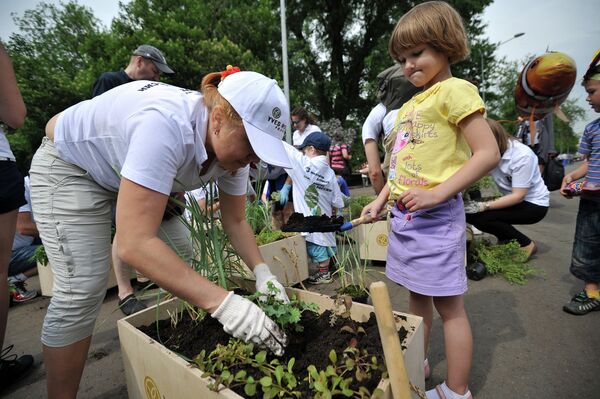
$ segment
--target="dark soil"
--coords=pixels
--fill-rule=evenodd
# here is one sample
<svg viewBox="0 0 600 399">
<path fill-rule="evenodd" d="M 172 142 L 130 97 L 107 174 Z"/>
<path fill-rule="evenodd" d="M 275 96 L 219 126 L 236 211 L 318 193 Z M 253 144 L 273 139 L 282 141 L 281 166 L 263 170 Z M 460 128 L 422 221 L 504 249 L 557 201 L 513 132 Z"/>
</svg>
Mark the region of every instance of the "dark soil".
<svg viewBox="0 0 600 399">
<path fill-rule="evenodd" d="M 331 217 L 325 215 L 317 216 L 305 216 L 300 213 L 293 213 L 288 220 L 288 222 L 282 227 L 282 231 L 287 232 L 334 232 L 338 231 L 344 222 L 343 216 Z"/>
<path fill-rule="evenodd" d="M 281 364 L 286 364 L 293 356 L 296 360 L 294 368 L 299 385 L 296 389 L 302 393 L 302 398 L 309 398 L 314 395 L 309 390 L 308 382 L 302 381 L 307 375 L 306 370 L 308 366 L 312 364 L 319 370 L 325 370 L 329 362 L 328 357 L 330 350 L 334 349 L 341 360 L 344 349 L 354 343 L 358 349 L 366 349 L 371 356 L 376 356 L 379 363 L 384 362 L 382 347 L 374 312 L 366 323 L 359 323 L 340 316 L 334 318 L 329 310 L 319 316 L 309 312 L 303 313 L 303 319 L 301 323 L 305 330 L 301 333 L 288 333 L 290 342 L 284 355 L 280 360 Z M 186 313 L 174 329 L 169 318 L 147 326 L 140 327 L 140 330 L 173 351 L 178 353 L 189 359 L 194 359 L 203 349 L 208 354 L 214 350 L 217 344 L 226 345 L 231 337 L 224 332 L 220 323 L 208 316 L 200 322 L 194 322 Z M 359 386 L 365 386 L 371 393 L 376 388 L 381 378 L 381 374 L 377 370 L 369 381 L 355 382 L 352 389 L 357 390 Z M 367 334 L 357 334 L 349 332 L 343 326 L 348 326 L 351 330 L 356 331 L 359 324 Z M 399 332 L 400 339 L 403 343 L 408 333 L 403 327 Z M 233 389 L 239 396 L 244 396 L 243 387 Z M 256 371 L 247 370 L 250 375 Z"/>
</svg>

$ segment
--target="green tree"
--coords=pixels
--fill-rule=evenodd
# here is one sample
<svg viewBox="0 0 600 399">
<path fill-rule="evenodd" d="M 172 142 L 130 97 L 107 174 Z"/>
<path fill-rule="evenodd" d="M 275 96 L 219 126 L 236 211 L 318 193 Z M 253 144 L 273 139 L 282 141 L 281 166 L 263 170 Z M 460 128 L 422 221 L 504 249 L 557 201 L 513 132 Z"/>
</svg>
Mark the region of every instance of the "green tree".
<svg viewBox="0 0 600 399">
<path fill-rule="evenodd" d="M 357 0 L 294 0 L 287 2 L 290 58 L 291 102 L 307 106 L 323 120 L 335 118 L 345 122 L 347 117 L 362 122 L 375 103 L 376 75 L 393 63 L 387 51 L 389 39 L 399 17 L 419 2 L 384 0 L 373 1 Z M 481 20 L 481 13 L 491 0 L 457 0 L 450 2 L 464 18 L 471 43 L 490 46 L 482 36 L 484 26 Z M 471 57 L 453 67 L 454 75 L 476 81 L 480 71 L 478 58 Z M 488 49 L 485 55 L 489 58 L 491 53 Z"/>
<path fill-rule="evenodd" d="M 94 60 L 90 57 L 96 44 L 103 41 L 105 35 L 100 30 L 100 23 L 89 9 L 74 3 L 61 4 L 61 8 L 51 4 L 40 3 L 35 9 L 26 11 L 23 16 L 14 18 L 20 33 L 11 34 L 7 48 L 12 58 L 18 81 L 28 112 L 25 125 L 9 138 L 19 165 L 23 171 L 27 171 L 33 153 L 44 135 L 44 126 L 53 115 L 89 96 L 91 84 L 94 78 L 88 67 Z"/>
<path fill-rule="evenodd" d="M 114 40 L 104 52 L 112 65 L 116 65 L 128 56 L 135 47 L 142 43 L 151 43 L 162 50 L 176 73 L 173 77 L 165 77 L 165 82 L 188 88 L 198 88 L 204 73 L 224 70 L 227 64 L 237 65 L 244 70 L 255 70 L 272 77 L 277 78 L 281 76 L 279 16 L 273 8 L 270 0 L 228 0 L 200 2 L 196 0 L 134 0 L 123 6 L 122 13 L 111 23 Z"/>
</svg>

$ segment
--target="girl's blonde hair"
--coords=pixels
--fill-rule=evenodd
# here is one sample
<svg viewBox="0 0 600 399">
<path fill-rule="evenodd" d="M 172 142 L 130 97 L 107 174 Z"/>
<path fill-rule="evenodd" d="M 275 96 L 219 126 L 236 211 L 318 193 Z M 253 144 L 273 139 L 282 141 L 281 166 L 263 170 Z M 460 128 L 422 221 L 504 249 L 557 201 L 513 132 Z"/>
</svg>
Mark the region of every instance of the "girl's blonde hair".
<svg viewBox="0 0 600 399">
<path fill-rule="evenodd" d="M 486 123 L 487 122 L 496 140 L 499 149 L 500 155 L 504 154 L 508 147 L 508 142 L 511 140 L 516 140 L 513 136 L 508 133 L 498 121 L 491 119 L 486 119 Z"/>
<path fill-rule="evenodd" d="M 229 121 L 242 125 L 242 119 L 240 116 L 231 105 L 218 91 L 218 85 L 221 81 L 221 72 L 214 72 L 206 74 L 203 78 L 199 90 L 204 96 L 204 103 L 210 111 L 217 107 L 221 108 L 224 112 L 225 118 Z"/>
<path fill-rule="evenodd" d="M 451 65 L 468 57 L 469 51 L 465 28 L 461 17 L 453 7 L 442 1 L 429 1 L 416 6 L 402 16 L 396 25 L 389 42 L 389 52 L 394 60 L 399 61 L 401 51 L 423 44 L 428 44 L 437 51 L 446 55 Z"/>
</svg>

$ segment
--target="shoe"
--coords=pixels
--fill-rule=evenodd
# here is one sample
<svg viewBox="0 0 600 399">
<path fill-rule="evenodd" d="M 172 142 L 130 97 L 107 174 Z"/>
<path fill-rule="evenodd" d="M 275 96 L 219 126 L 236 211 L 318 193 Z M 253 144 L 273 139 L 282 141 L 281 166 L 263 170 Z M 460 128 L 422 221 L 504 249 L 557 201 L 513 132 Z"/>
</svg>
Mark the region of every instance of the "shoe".
<svg viewBox="0 0 600 399">
<path fill-rule="evenodd" d="M 333 280 L 331 276 L 330 272 L 323 272 L 319 271 L 308 278 L 308 283 L 316 285 L 317 284 L 327 284 L 332 282 Z"/>
<path fill-rule="evenodd" d="M 27 290 L 25 282 L 19 281 L 8 282 L 9 288 L 10 298 L 12 302 L 17 303 L 21 303 L 29 301 L 33 299 L 38 295 L 37 291 L 33 290 Z"/>
<path fill-rule="evenodd" d="M 119 300 L 118 304 L 121 311 L 127 316 L 131 315 L 140 311 L 146 309 L 146 305 L 138 299 L 135 294 L 131 294 L 120 300 Z"/>
<path fill-rule="evenodd" d="M 465 397 L 469 399 L 473 399 L 472 393 L 468 390 L 464 395 L 460 395 L 451 390 L 444 381 L 444 383 L 435 386 L 435 388 L 427 391 L 426 394 L 427 399 L 448 399 L 458 397 Z"/>
<path fill-rule="evenodd" d="M 585 290 L 583 290 L 575 295 L 568 304 L 564 305 L 563 308 L 564 311 L 575 315 L 584 315 L 592 311 L 600 310 L 600 300 L 595 298 L 589 298 Z"/>
<path fill-rule="evenodd" d="M 527 255 L 527 260 L 529 260 L 537 251 L 537 246 L 534 241 L 531 241 L 527 246 L 521 247 L 521 250 L 525 252 Z"/>
<path fill-rule="evenodd" d="M 17 358 L 16 354 L 8 355 L 14 346 L 10 345 L 2 350 L 0 354 L 0 392 L 4 390 L 25 376 L 32 369 L 33 363 L 33 357 L 30 355 L 24 355 Z"/>
</svg>

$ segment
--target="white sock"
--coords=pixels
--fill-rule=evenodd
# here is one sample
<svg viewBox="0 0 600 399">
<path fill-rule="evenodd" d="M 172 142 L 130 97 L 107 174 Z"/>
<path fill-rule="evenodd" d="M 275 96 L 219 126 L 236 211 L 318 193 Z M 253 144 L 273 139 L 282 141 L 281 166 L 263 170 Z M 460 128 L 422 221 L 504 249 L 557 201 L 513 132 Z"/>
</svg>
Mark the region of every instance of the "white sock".
<svg viewBox="0 0 600 399">
<path fill-rule="evenodd" d="M 471 394 L 469 390 L 463 395 L 458 394 L 451 390 L 446 384 L 446 381 L 439 385 L 446 396 L 446 399 L 468 399 Z M 438 394 L 435 388 L 426 392 L 427 399 L 441 399 Z"/>
</svg>

